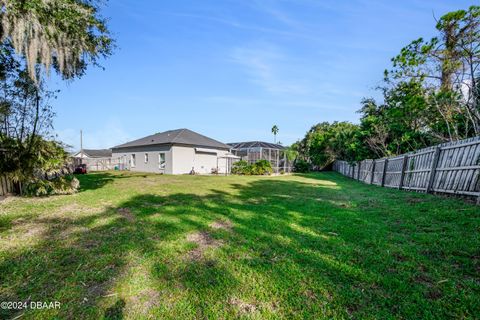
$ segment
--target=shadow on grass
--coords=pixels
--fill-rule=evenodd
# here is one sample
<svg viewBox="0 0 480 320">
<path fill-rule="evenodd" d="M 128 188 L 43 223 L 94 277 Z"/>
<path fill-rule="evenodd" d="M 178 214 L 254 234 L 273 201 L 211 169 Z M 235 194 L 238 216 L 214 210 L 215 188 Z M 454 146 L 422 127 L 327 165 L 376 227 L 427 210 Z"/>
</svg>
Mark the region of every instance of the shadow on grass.
<svg viewBox="0 0 480 320">
<path fill-rule="evenodd" d="M 457 209 L 463 205 L 453 201 L 436 200 L 440 212 L 429 202 L 405 202 L 410 195 L 354 183 L 334 174 L 301 176 L 319 181 L 318 183 L 278 180 L 254 180 L 246 184 L 234 184 L 235 195 L 223 190 L 212 190 L 206 195 L 179 193 L 163 196 L 152 194 L 137 195 L 115 207 L 88 215 L 41 218 L 34 222 L 46 227 L 36 245 L 6 253 L 0 261 L 0 301 L 60 301 L 63 307 L 47 315 L 64 318 L 97 318 L 122 319 L 129 306 L 138 307 L 137 314 L 171 317 L 199 318 L 248 316 L 252 310 L 265 317 L 357 318 L 368 317 L 380 318 L 469 317 L 479 313 L 478 294 L 479 242 L 475 235 L 480 225 L 478 212 L 467 215 L 458 214 Z M 130 284 L 128 278 L 134 268 L 146 268 L 145 274 L 153 288 L 141 288 L 131 294 L 128 302 L 114 291 L 122 280 Z M 184 239 L 193 232 L 207 232 L 222 245 L 207 252 L 200 258 L 188 258 L 194 246 Z M 82 180 L 84 190 L 92 190 L 123 176 L 99 173 Z M 210 223 L 221 220 L 232 221 L 233 231 L 213 230 Z M 22 313 L 0 309 L 0 317 L 11 317 Z M 238 302 L 241 296 L 250 297 L 250 307 L 246 301 Z M 36 311 L 26 310 L 27 315 L 34 316 Z M 320 179 L 331 183 L 322 185 Z"/>
<path fill-rule="evenodd" d="M 80 182 L 80 192 L 89 190 L 93 190 L 102 188 L 108 184 L 112 183 L 116 180 L 121 179 L 128 179 L 136 177 L 147 177 L 147 174 L 143 173 L 132 173 L 128 171 L 123 172 L 119 171 L 114 171 L 110 172 L 106 171 L 100 171 L 98 172 L 93 172 L 83 175 L 76 175 Z"/>
</svg>

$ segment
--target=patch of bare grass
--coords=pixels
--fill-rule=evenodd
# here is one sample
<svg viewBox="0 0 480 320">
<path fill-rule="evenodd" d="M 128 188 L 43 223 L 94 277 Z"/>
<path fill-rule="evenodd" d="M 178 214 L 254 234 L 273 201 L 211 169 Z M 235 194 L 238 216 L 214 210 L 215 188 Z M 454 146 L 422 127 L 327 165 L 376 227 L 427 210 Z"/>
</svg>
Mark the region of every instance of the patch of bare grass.
<svg viewBox="0 0 480 320">
<path fill-rule="evenodd" d="M 233 306 L 238 310 L 240 314 L 245 315 L 251 314 L 258 310 L 258 305 L 253 303 L 249 303 L 238 298 L 233 297 L 228 300 L 229 305 Z"/>
<path fill-rule="evenodd" d="M 127 300 L 127 304 L 138 310 L 143 314 L 148 314 L 149 310 L 155 307 L 159 304 L 160 300 L 160 293 L 152 288 L 144 288 L 141 292 Z"/>
<path fill-rule="evenodd" d="M 129 208 L 119 208 L 117 211 L 121 216 L 127 220 L 127 221 L 132 222 L 135 220 L 135 217 Z"/>
<path fill-rule="evenodd" d="M 204 231 L 194 233 L 187 235 L 187 241 L 195 243 L 197 247 L 190 251 L 188 255 L 191 260 L 197 261 L 202 259 L 206 250 L 210 248 L 216 248 L 222 245 L 224 243 L 220 240 L 217 240 L 212 238 L 209 233 Z"/>
<path fill-rule="evenodd" d="M 277 301 L 273 300 L 268 302 L 251 301 L 246 301 L 237 297 L 232 297 L 228 299 L 227 303 L 231 306 L 236 310 L 237 316 L 241 317 L 245 317 L 249 318 L 253 316 L 254 318 L 258 315 L 260 311 L 267 311 L 271 313 L 276 313 L 278 309 L 279 305 Z"/>
<path fill-rule="evenodd" d="M 228 220 L 217 220 L 219 221 L 212 222 L 209 226 L 213 229 L 220 230 L 224 230 L 231 231 L 232 227 L 233 229 L 233 224 Z"/>
</svg>

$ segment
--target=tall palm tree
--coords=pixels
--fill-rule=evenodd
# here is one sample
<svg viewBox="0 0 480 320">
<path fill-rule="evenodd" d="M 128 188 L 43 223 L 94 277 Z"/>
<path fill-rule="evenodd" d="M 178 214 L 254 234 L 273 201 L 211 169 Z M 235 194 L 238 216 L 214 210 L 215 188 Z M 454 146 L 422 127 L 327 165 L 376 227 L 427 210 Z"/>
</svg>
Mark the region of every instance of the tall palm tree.
<svg viewBox="0 0 480 320">
<path fill-rule="evenodd" d="M 274 125 L 271 130 L 272 134 L 273 132 L 274 138 L 274 143 L 276 143 L 276 135 L 278 134 L 279 130 L 278 126 L 276 125 Z"/>
</svg>

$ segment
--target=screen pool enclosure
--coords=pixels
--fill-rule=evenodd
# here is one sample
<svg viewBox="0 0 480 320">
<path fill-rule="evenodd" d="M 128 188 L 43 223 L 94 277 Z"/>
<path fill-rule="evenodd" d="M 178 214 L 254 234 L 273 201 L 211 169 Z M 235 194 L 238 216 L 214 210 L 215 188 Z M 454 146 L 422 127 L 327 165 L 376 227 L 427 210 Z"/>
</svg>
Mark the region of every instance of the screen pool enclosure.
<svg viewBox="0 0 480 320">
<path fill-rule="evenodd" d="M 248 142 L 227 143 L 231 148 L 232 154 L 239 157 L 250 164 L 252 164 L 259 160 L 266 160 L 270 162 L 275 173 L 287 172 L 291 172 L 291 164 L 287 157 L 286 148 L 279 144 L 277 144 L 259 141 L 252 141 Z"/>
</svg>

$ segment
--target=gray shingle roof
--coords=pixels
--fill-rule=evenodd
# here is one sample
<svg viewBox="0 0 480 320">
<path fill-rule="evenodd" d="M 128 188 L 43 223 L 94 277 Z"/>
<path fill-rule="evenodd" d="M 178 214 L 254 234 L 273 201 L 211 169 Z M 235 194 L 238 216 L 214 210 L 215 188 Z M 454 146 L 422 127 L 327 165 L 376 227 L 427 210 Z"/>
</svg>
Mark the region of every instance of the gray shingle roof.
<svg viewBox="0 0 480 320">
<path fill-rule="evenodd" d="M 230 149 L 230 146 L 205 136 L 197 133 L 188 129 L 176 129 L 154 134 L 149 136 L 125 143 L 114 147 L 115 148 L 121 148 L 143 146 L 151 145 L 172 144 L 176 144 L 208 147 L 222 149 Z"/>
<path fill-rule="evenodd" d="M 229 146 L 233 149 L 242 149 L 259 147 L 266 148 L 283 150 L 285 147 L 279 144 L 270 143 L 261 141 L 247 141 L 249 142 L 244 142 L 228 143 Z"/>
<path fill-rule="evenodd" d="M 83 149 L 83 153 L 90 157 L 94 158 L 101 157 L 111 157 L 112 155 L 112 150 L 110 149 Z"/>
</svg>

